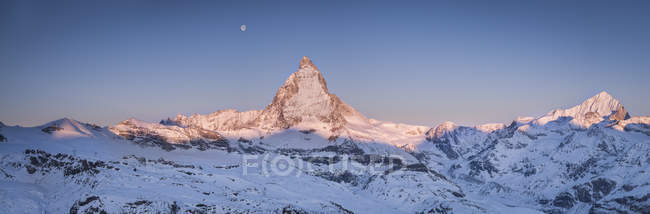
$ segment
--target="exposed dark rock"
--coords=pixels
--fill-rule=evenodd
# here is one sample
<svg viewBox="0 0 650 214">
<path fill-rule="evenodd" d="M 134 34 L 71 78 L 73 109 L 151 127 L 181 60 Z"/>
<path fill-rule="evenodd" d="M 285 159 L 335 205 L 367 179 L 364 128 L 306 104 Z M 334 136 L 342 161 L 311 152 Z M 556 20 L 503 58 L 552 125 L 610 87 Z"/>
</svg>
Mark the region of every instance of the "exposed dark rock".
<svg viewBox="0 0 650 214">
<path fill-rule="evenodd" d="M 304 134 L 310 134 L 316 131 L 315 129 L 311 129 L 307 130 L 300 130 L 299 132 L 303 133 Z"/>
<path fill-rule="evenodd" d="M 518 125 L 516 121 L 513 121 L 512 123 L 503 129 L 497 130 L 494 132 L 496 137 L 499 139 L 503 139 L 512 138 L 517 130 L 518 129 Z"/>
<path fill-rule="evenodd" d="M 357 155 L 349 157 L 354 161 L 359 163 L 363 165 L 378 164 L 384 165 L 388 165 L 392 164 L 400 166 L 402 165 L 402 160 L 398 158 L 389 157 L 380 155 L 370 154 L 367 154 L 363 155 Z"/>
<path fill-rule="evenodd" d="M 553 206 L 564 208 L 568 208 L 566 209 L 573 207 L 575 203 L 575 201 L 573 197 L 570 193 L 566 192 L 562 192 L 557 196 L 556 197 L 552 202 Z"/>
<path fill-rule="evenodd" d="M 332 135 L 328 137 L 328 141 L 331 142 L 333 142 L 337 140 L 338 138 L 338 136 Z"/>
<path fill-rule="evenodd" d="M 617 209 L 617 208 L 601 204 L 594 204 L 589 210 L 589 214 L 602 214 L 621 213 L 627 213 L 626 211 Z"/>
<path fill-rule="evenodd" d="M 429 210 L 424 212 L 420 212 L 420 214 L 451 214 L 453 209 L 452 208 L 442 204 L 441 204 L 437 207 L 432 208 Z"/>
<path fill-rule="evenodd" d="M 631 191 L 637 187 L 634 185 L 626 184 L 622 186 L 623 190 L 625 190 L 627 192 Z"/>
<path fill-rule="evenodd" d="M 588 203 L 599 201 L 601 199 L 605 196 L 612 192 L 612 191 L 616 186 L 616 182 L 605 178 L 599 178 L 589 182 L 579 185 L 574 186 L 575 194 L 576 199 L 581 202 Z"/>
<path fill-rule="evenodd" d="M 77 161 L 77 164 L 74 164 L 70 166 L 67 166 L 64 171 L 64 176 L 71 176 L 76 175 L 82 173 L 96 174 L 100 172 L 97 168 L 105 168 L 106 166 L 104 162 L 102 161 L 88 161 L 84 159 Z"/>
<path fill-rule="evenodd" d="M 34 150 L 26 149 L 25 154 L 29 161 L 29 165 L 25 166 L 29 174 L 33 174 L 37 171 L 41 171 L 45 173 L 49 172 L 53 169 L 63 170 L 64 176 L 73 176 L 81 173 L 96 174 L 100 172 L 99 168 L 107 168 L 107 164 L 102 161 L 87 161 L 89 160 L 75 158 L 66 154 L 60 154 L 52 155 L 46 152 L 39 150 Z"/>
<path fill-rule="evenodd" d="M 323 164 L 328 165 L 337 163 L 342 160 L 340 156 L 334 156 L 332 157 L 303 157 L 302 160 L 305 161 L 318 165 Z"/>
<path fill-rule="evenodd" d="M 180 211 L 180 207 L 178 206 L 176 201 L 173 202 L 173 203 L 169 205 L 169 213 L 172 214 L 176 214 Z"/>
<path fill-rule="evenodd" d="M 533 175 L 537 173 L 537 169 L 535 167 L 528 158 L 524 158 L 521 162 L 522 165 L 520 166 L 516 166 L 511 170 L 514 172 L 522 174 L 526 177 L 532 176 Z"/>
<path fill-rule="evenodd" d="M 576 191 L 575 193 L 577 200 L 581 202 L 588 203 L 592 202 L 592 187 L 590 183 L 586 183 L 581 185 L 575 186 L 572 188 Z"/>
<path fill-rule="evenodd" d="M 472 176 L 476 176 L 480 175 L 481 172 L 488 172 L 488 173 L 491 177 L 493 173 L 498 173 L 498 170 L 489 160 L 486 159 L 482 160 L 474 160 L 469 163 L 470 170 L 469 175 Z"/>
<path fill-rule="evenodd" d="M 0 134 L 0 142 L 7 142 L 8 141 L 6 137 Z"/>
<path fill-rule="evenodd" d="M 572 180 L 576 180 L 585 176 L 585 175 L 588 171 L 590 169 L 596 165 L 597 159 L 593 158 L 591 158 L 586 161 L 582 163 L 577 164 L 571 163 L 567 163 L 566 165 L 567 171 L 567 175 L 568 177 L 574 179 Z"/>
<path fill-rule="evenodd" d="M 215 168 L 220 169 L 231 169 L 239 167 L 239 165 L 228 165 L 226 166 L 214 166 Z"/>
<path fill-rule="evenodd" d="M 415 164 L 411 164 L 406 166 L 406 170 L 408 171 L 425 172 L 429 172 L 429 170 L 427 166 L 421 163 L 417 163 Z"/>
<path fill-rule="evenodd" d="M 239 144 L 238 149 L 239 152 L 245 154 L 262 154 L 266 152 L 266 150 L 265 149 L 261 147 L 256 145 L 254 146 L 244 146 L 244 144 Z"/>
<path fill-rule="evenodd" d="M 353 174 L 349 171 L 345 171 L 341 173 L 323 172 L 315 173 L 314 175 L 322 178 L 328 180 L 339 183 L 347 183 L 357 187 L 358 183 L 358 176 Z"/>
<path fill-rule="evenodd" d="M 190 176 L 195 175 L 195 173 L 187 171 L 181 170 L 177 171 L 180 172 Z"/>
<path fill-rule="evenodd" d="M 612 190 L 616 187 L 616 183 L 615 181 L 603 178 L 599 178 L 595 180 L 592 180 L 591 182 L 593 189 L 593 195 L 594 199 L 599 200 L 605 196 L 612 192 Z"/>
<path fill-rule="evenodd" d="M 355 213 L 351 211 L 347 209 L 346 209 L 342 206 L 341 205 L 334 202 L 329 201 L 331 202 L 330 203 L 341 211 L 341 213 L 348 214 L 353 214 Z"/>
<path fill-rule="evenodd" d="M 549 214 L 565 214 L 566 212 L 562 210 L 558 209 L 547 209 L 543 210 L 544 213 Z"/>
<path fill-rule="evenodd" d="M 491 181 L 490 181 L 483 185 L 483 186 L 480 191 L 481 194 L 483 195 L 487 195 L 495 193 L 509 193 L 513 191 L 512 189 L 499 183 Z"/>
<path fill-rule="evenodd" d="M 638 198 L 633 196 L 628 196 L 614 199 L 615 202 L 626 207 L 632 211 L 640 213 L 650 213 L 650 203 L 648 203 L 648 199 L 650 199 L 650 193 Z"/>
<path fill-rule="evenodd" d="M 103 128 L 98 125 L 94 124 L 85 124 L 86 126 L 96 131 L 101 131 L 102 129 Z"/>
<path fill-rule="evenodd" d="M 195 214 L 200 214 L 217 213 L 218 208 L 214 205 L 208 205 L 199 203 L 195 205 L 196 208 L 185 210 L 184 213 Z"/>
<path fill-rule="evenodd" d="M 0 167 L 0 172 L 6 177 L 4 178 L 11 179 L 16 177 L 6 172 L 1 168 Z"/>
<path fill-rule="evenodd" d="M 252 144 L 252 141 L 244 138 L 242 137 L 241 136 L 238 140 L 238 142 L 243 143 Z"/>
<path fill-rule="evenodd" d="M 70 214 L 85 213 L 93 213 L 106 214 L 107 212 L 101 208 L 103 208 L 103 203 L 99 197 L 97 196 L 91 196 L 83 200 L 77 200 L 74 205 L 70 208 L 69 212 Z"/>
<path fill-rule="evenodd" d="M 453 150 L 453 148 L 451 145 L 451 144 L 448 139 L 444 138 L 442 139 L 436 139 L 431 141 L 436 147 L 446 155 L 448 159 L 456 160 L 459 156 L 457 152 Z"/>
<path fill-rule="evenodd" d="M 60 127 L 55 124 L 52 125 L 44 128 L 41 130 L 46 133 L 50 134 L 56 131 L 62 130 L 64 129 Z"/>
<path fill-rule="evenodd" d="M 286 156 L 290 156 L 295 155 L 302 156 L 309 155 L 311 152 L 311 150 L 300 149 L 292 148 L 280 148 L 275 151 L 275 152 Z"/>
<path fill-rule="evenodd" d="M 549 204 L 547 203 L 551 202 L 551 200 L 545 199 L 540 199 L 539 201 L 538 199 L 538 203 L 544 205 Z"/>
<path fill-rule="evenodd" d="M 289 205 L 284 207 L 283 207 L 281 211 L 282 214 L 308 214 L 308 212 L 302 209 L 295 207 L 291 205 Z"/>
<path fill-rule="evenodd" d="M 199 150 L 204 151 L 210 149 L 230 150 L 229 142 L 228 141 L 224 139 L 220 140 L 208 141 L 201 139 L 196 139 L 198 140 L 193 140 L 189 142 L 190 145 L 198 149 Z"/>
<path fill-rule="evenodd" d="M 641 197 L 627 196 L 610 200 L 604 202 L 596 203 L 590 208 L 589 213 L 592 214 L 598 214 L 621 213 L 650 213 L 650 203 L 648 203 L 648 199 L 650 198 L 650 194 L 647 194 Z"/>
<path fill-rule="evenodd" d="M 26 165 L 26 169 L 29 174 L 34 174 L 36 172 L 36 168 L 33 167 L 28 165 L 27 167 Z"/>
<path fill-rule="evenodd" d="M 363 155 L 365 152 L 361 149 L 353 142 L 350 140 L 346 140 L 345 142 L 339 145 L 333 145 L 318 149 L 313 149 L 312 152 L 333 152 L 340 155 L 346 154 L 344 155 Z"/>
<path fill-rule="evenodd" d="M 451 192 L 453 196 L 454 195 L 456 197 L 460 198 L 464 198 L 465 196 L 465 194 L 457 192 Z"/>
<path fill-rule="evenodd" d="M 153 202 L 145 200 L 139 200 L 141 201 L 136 201 L 131 203 L 127 203 L 127 205 L 133 207 L 143 205 L 147 206 L 151 204 Z"/>
</svg>

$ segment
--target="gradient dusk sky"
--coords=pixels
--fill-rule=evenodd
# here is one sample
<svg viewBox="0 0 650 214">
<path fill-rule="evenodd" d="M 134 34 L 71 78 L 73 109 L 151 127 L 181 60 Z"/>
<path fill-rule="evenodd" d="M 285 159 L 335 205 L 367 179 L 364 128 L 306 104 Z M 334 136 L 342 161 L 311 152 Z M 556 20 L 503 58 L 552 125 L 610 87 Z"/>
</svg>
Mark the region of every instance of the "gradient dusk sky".
<svg viewBox="0 0 650 214">
<path fill-rule="evenodd" d="M 271 101 L 276 91 L 297 67 L 302 55 L 309 56 L 326 78 L 330 91 L 367 116 L 375 119 L 431 126 L 448 120 L 467 125 L 491 122 L 508 122 L 518 116 L 539 116 L 553 109 L 571 107 L 604 90 L 620 100 L 632 115 L 650 115 L 650 1 L 547 1 L 240 1 L 156 1 L 142 0 L 94 1 L 59 1 L 1 0 L 0 6 L 0 121 L 10 125 L 34 126 L 66 116 L 85 122 L 109 125 L 133 117 L 147 121 L 156 121 L 178 114 L 206 113 L 229 108 L 241 110 L 262 109 Z M 242 24 L 247 24 L 247 32 L 239 31 Z"/>
</svg>

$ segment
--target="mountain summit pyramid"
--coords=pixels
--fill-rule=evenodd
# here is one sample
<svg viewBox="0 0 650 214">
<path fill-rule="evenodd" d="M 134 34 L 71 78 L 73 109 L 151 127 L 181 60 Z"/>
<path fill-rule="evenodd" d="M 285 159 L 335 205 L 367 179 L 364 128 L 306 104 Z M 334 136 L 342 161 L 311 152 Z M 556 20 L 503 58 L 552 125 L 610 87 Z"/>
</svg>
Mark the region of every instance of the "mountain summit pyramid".
<svg viewBox="0 0 650 214">
<path fill-rule="evenodd" d="M 195 126 L 225 133 L 232 132 L 238 134 L 249 131 L 266 133 L 291 128 L 303 130 L 316 130 L 325 135 L 338 136 L 346 131 L 345 127 L 352 123 L 366 127 L 370 125 L 371 121 L 356 110 L 345 103 L 334 94 L 330 94 L 325 80 L 322 74 L 309 58 L 304 56 L 300 61 L 297 71 L 291 74 L 284 83 L 277 91 L 272 102 L 265 109 L 241 112 L 234 110 L 222 110 L 206 115 L 195 114 L 189 117 L 180 114 L 175 118 L 162 121 L 162 123 L 180 125 L 188 127 Z"/>
<path fill-rule="evenodd" d="M 606 119 L 611 120 L 623 120 L 631 118 L 628 113 L 620 102 L 605 91 L 603 91 L 598 94 L 586 100 L 578 105 L 568 109 L 558 109 L 550 112 L 546 115 L 537 119 L 537 124 L 545 124 L 563 117 L 568 117 L 572 119 L 574 124 L 586 127 L 604 120 Z"/>
<path fill-rule="evenodd" d="M 356 117 L 361 119 L 365 119 L 360 113 L 345 103 L 335 95 L 329 93 L 326 82 L 322 74 L 309 58 L 305 56 L 301 59 L 298 71 L 293 73 L 278 90 L 272 102 L 261 113 L 256 121 L 260 127 L 266 129 L 287 128 L 301 124 L 306 125 L 323 123 L 330 131 L 335 132 L 347 124 L 347 117 Z"/>
</svg>

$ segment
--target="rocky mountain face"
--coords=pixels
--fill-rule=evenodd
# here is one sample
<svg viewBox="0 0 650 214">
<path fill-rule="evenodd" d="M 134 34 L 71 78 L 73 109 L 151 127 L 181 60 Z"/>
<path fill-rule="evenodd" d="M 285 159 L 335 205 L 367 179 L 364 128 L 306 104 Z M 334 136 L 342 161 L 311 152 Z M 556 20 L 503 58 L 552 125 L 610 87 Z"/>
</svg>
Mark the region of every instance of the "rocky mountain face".
<svg viewBox="0 0 650 214">
<path fill-rule="evenodd" d="M 239 112 L 232 110 L 220 111 L 207 115 L 195 115 L 188 117 L 180 115 L 173 119 L 167 119 L 164 124 L 180 124 L 186 126 L 199 126 L 206 129 L 218 131 L 232 131 L 257 128 L 267 131 L 281 130 L 302 125 L 306 128 L 325 129 L 335 135 L 346 126 L 350 117 L 357 120 L 367 121 L 363 115 L 345 103 L 335 95 L 329 93 L 326 82 L 322 74 L 308 57 L 303 57 L 300 62 L 298 71 L 291 74 L 285 82 L 278 90 L 272 102 L 264 110 L 256 111 Z"/>
<path fill-rule="evenodd" d="M 291 75 L 278 90 L 272 102 L 261 113 L 256 120 L 257 125 L 265 129 L 284 129 L 304 123 L 324 124 L 333 133 L 343 128 L 347 123 L 347 117 L 355 117 L 364 118 L 361 114 L 351 107 L 346 104 L 335 95 L 329 93 L 326 82 L 318 68 L 313 64 L 309 58 L 303 57 L 300 63 L 299 70 Z"/>
</svg>

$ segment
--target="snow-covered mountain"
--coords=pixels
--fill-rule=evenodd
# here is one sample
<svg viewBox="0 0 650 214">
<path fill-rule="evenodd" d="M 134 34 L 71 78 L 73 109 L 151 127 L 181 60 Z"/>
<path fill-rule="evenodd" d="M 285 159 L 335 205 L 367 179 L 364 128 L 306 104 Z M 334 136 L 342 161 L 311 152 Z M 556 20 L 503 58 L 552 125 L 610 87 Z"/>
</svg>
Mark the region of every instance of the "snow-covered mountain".
<svg viewBox="0 0 650 214">
<path fill-rule="evenodd" d="M 604 120 L 615 120 L 619 121 L 629 119 L 630 116 L 620 102 L 612 97 L 611 95 L 604 91 L 588 99 L 579 105 L 576 106 L 569 109 L 558 109 L 550 112 L 545 116 L 535 119 L 535 123 L 538 124 L 543 125 L 549 122 L 564 118 L 570 119 L 572 124 L 582 127 L 588 127 Z"/>
<path fill-rule="evenodd" d="M 486 131 L 476 127 L 457 126 L 450 122 L 444 123 L 427 132 L 427 139 L 431 144 L 421 144 L 417 151 L 430 168 L 442 171 L 466 191 L 515 204 L 525 204 L 536 205 L 538 209 L 548 213 L 650 213 L 650 191 L 648 171 L 650 160 L 650 132 L 648 132 L 648 117 L 630 117 L 620 102 L 607 93 L 602 92 L 579 105 L 565 110 L 554 110 L 543 116 L 536 118 L 519 118 L 508 126 Z"/>
<path fill-rule="evenodd" d="M 208 115 L 201 115 L 197 114 L 190 116 L 178 115 L 174 118 L 168 118 L 161 124 L 200 127 L 207 130 L 213 130 L 226 136 L 235 137 L 255 138 L 279 132 L 283 132 L 287 129 L 308 130 L 328 139 L 343 138 L 352 138 L 358 141 L 389 143 L 395 145 L 417 144 L 423 140 L 422 134 L 429 128 L 422 126 L 417 126 L 384 122 L 366 118 L 365 116 L 333 94 L 329 93 L 326 82 L 322 74 L 307 56 L 301 59 L 298 70 L 289 76 L 285 82 L 278 90 L 272 102 L 263 110 L 241 112 L 234 110 L 221 110 Z"/>
<path fill-rule="evenodd" d="M 485 124 L 468 127 L 446 122 L 434 127 L 415 126 L 369 119 L 329 91 L 323 75 L 308 57 L 303 57 L 296 72 L 291 74 L 265 109 L 250 111 L 222 110 L 206 115 L 177 116 L 154 124 L 131 118 L 111 127 L 102 127 L 66 118 L 35 127 L 6 126 L 0 122 L 0 208 L 0 212 L 15 213 L 650 213 L 650 191 L 648 169 L 650 162 L 650 116 L 631 116 L 617 99 L 603 92 L 572 108 L 555 110 L 539 117 L 519 117 L 509 124 Z"/>
</svg>

